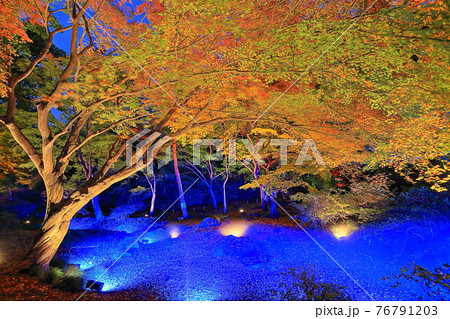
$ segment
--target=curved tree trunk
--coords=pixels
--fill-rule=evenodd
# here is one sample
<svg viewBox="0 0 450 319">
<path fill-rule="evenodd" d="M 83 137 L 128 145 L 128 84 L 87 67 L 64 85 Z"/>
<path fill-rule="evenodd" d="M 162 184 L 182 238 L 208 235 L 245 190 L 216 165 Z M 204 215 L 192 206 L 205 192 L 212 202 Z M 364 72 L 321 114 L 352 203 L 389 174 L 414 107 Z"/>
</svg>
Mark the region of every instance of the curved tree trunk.
<svg viewBox="0 0 450 319">
<path fill-rule="evenodd" d="M 25 261 L 31 264 L 36 264 L 47 270 L 49 266 L 50 262 L 56 253 L 68 230 L 71 218 L 75 215 L 79 208 L 75 210 L 74 207 L 67 205 L 61 205 L 64 196 L 64 192 L 62 180 L 50 175 L 44 175 L 43 179 L 46 184 L 46 211 L 44 220 L 40 230 L 31 247 L 25 257 Z"/>
<path fill-rule="evenodd" d="M 52 259 L 53 259 L 69 228 L 70 220 L 74 213 L 73 214 L 69 213 L 71 209 L 66 209 L 55 212 L 51 217 L 45 220 L 38 234 L 26 256 L 25 259 L 30 261 L 30 263 L 36 264 L 47 270 Z"/>
</svg>

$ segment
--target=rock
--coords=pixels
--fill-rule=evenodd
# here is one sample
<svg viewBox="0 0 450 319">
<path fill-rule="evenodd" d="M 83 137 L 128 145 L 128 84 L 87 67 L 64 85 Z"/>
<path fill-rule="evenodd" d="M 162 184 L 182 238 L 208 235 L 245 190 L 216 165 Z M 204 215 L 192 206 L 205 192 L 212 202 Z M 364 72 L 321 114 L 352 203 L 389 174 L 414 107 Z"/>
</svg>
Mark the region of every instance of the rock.
<svg viewBox="0 0 450 319">
<path fill-rule="evenodd" d="M 213 218 L 207 217 L 203 219 L 199 225 L 199 228 L 205 228 L 219 226 L 221 225 L 221 222 L 218 220 Z"/>
<path fill-rule="evenodd" d="M 160 241 L 171 238 L 170 233 L 162 228 L 160 228 L 147 232 L 145 235 L 144 234 L 140 240 L 143 244 L 149 244 L 151 243 Z"/>
</svg>

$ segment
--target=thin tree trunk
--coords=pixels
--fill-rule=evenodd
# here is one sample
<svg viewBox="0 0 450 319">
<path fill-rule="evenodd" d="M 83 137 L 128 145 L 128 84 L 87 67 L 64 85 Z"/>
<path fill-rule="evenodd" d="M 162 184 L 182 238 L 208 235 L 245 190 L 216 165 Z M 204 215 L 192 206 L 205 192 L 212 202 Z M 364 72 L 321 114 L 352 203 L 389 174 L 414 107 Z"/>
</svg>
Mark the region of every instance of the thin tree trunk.
<svg viewBox="0 0 450 319">
<path fill-rule="evenodd" d="M 85 174 L 86 180 L 88 180 L 93 177 L 93 173 L 92 146 L 90 141 L 88 144 L 89 147 L 88 162 L 86 163 L 83 156 L 81 149 L 77 152 L 79 164 L 80 164 Z M 91 201 L 92 206 L 95 218 L 97 220 L 103 219 L 104 216 L 101 209 L 97 196 L 95 196 Z M 90 134 L 89 122 L 88 120 L 87 127 L 88 134 Z"/>
<path fill-rule="evenodd" d="M 211 197 L 213 205 L 213 208 L 216 209 L 217 209 L 217 203 L 216 198 L 214 193 L 212 184 L 208 185 L 208 187 Z"/>
<path fill-rule="evenodd" d="M 154 172 L 154 166 L 153 162 L 147 167 L 149 167 L 151 176 L 152 176 L 152 180 L 150 180 L 150 178 L 147 173 L 144 172 L 144 175 L 149 185 L 151 192 L 152 190 L 152 195 L 150 204 L 149 215 L 153 215 L 154 213 L 155 204 L 156 198 L 156 178 Z"/>
<path fill-rule="evenodd" d="M 277 205 L 275 199 L 276 194 L 273 192 L 272 191 L 271 196 L 269 196 L 270 207 L 270 211 L 269 216 L 273 218 L 277 218 L 278 216 L 277 209 Z"/>
<path fill-rule="evenodd" d="M 226 172 L 225 178 L 223 182 L 223 213 L 226 214 L 227 212 L 227 200 L 226 185 L 228 181 L 229 176 L 228 171 L 227 169 Z"/>
<path fill-rule="evenodd" d="M 263 187 L 261 185 L 260 190 L 260 196 L 261 204 L 261 208 L 264 212 L 266 209 L 266 197 L 265 192 Z"/>
<path fill-rule="evenodd" d="M 10 202 L 14 202 L 15 198 L 14 197 L 13 191 L 11 187 L 8 187 L 9 200 Z"/>
<path fill-rule="evenodd" d="M 260 194 L 261 204 L 261 208 L 264 212 L 266 209 L 266 196 L 264 187 L 261 184 L 260 187 Z M 257 180 L 260 175 L 260 168 L 259 164 L 255 161 L 255 168 L 253 174 L 255 180 Z"/>
<path fill-rule="evenodd" d="M 153 215 L 154 214 L 155 204 L 156 198 L 156 194 L 155 189 L 152 194 L 151 202 L 150 206 L 149 215 Z"/>
<path fill-rule="evenodd" d="M 189 218 L 189 217 L 185 200 L 183 188 L 181 180 L 181 178 L 178 166 L 178 161 L 176 145 L 176 140 L 172 140 L 172 148 L 174 164 L 174 167 L 176 179 L 179 192 L 179 199 L 183 218 L 185 219 Z"/>
<path fill-rule="evenodd" d="M 92 198 L 91 202 L 93 209 L 95 217 L 97 220 L 103 219 L 104 216 L 102 212 L 101 208 L 99 204 L 98 196 L 94 196 L 96 197 Z"/>
</svg>

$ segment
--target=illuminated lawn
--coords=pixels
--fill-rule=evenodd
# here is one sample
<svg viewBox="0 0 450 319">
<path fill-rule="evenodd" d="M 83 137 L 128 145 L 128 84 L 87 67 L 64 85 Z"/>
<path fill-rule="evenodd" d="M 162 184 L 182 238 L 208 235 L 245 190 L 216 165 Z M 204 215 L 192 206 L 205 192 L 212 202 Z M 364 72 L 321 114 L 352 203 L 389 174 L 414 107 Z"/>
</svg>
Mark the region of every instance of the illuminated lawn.
<svg viewBox="0 0 450 319">
<path fill-rule="evenodd" d="M 141 233 L 76 231 L 72 230 L 65 242 L 60 257 L 70 263 L 80 265 L 86 279 L 97 279 L 117 258 L 122 257 L 98 280 L 105 284 L 102 291 L 110 291 L 137 288 L 156 290 L 162 299 L 175 300 L 212 300 L 273 299 L 272 291 L 277 289 L 281 282 L 289 282 L 292 278 L 279 274 L 291 268 L 299 269 L 303 266 L 315 265 L 320 280 L 345 286 L 352 299 L 368 301 L 369 297 L 301 228 L 244 222 L 233 222 L 217 227 L 204 228 L 170 225 L 149 232 L 121 257 L 123 252 Z M 450 244 L 450 223 L 434 219 L 426 221 L 407 221 L 381 224 L 355 229 L 355 226 L 342 227 L 329 231 L 308 229 L 308 233 L 376 300 L 415 300 L 415 294 L 423 295 L 421 288 L 414 283 L 404 283 L 398 288 L 390 287 L 394 282 L 380 278 L 399 272 L 406 264 L 414 262 L 425 267 L 437 267 L 448 261 L 448 248 Z M 351 235 L 344 237 L 346 230 Z"/>
</svg>

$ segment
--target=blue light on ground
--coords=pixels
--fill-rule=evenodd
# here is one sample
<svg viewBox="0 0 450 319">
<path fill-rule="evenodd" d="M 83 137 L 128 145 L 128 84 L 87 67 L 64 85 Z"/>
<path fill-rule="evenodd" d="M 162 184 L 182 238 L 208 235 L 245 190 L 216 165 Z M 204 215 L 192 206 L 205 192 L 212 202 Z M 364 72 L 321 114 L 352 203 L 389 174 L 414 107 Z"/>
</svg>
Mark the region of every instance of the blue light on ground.
<svg viewBox="0 0 450 319">
<path fill-rule="evenodd" d="M 200 287 L 198 288 L 188 289 L 185 295 L 183 296 L 185 301 L 211 301 L 220 300 L 220 295 L 212 290 L 206 288 Z"/>
<path fill-rule="evenodd" d="M 143 287 L 157 287 L 168 300 L 231 300 L 238 298 L 237 294 L 247 291 L 248 287 L 241 284 L 248 282 L 256 292 L 266 292 L 276 287 L 283 279 L 279 274 L 289 268 L 299 268 L 313 264 L 323 280 L 346 286 L 355 300 L 368 300 L 367 296 L 300 228 L 293 227 L 252 224 L 245 230 L 245 236 L 227 240 L 220 227 L 213 227 L 199 231 L 194 227 L 178 236 L 173 236 L 174 227 L 159 228 L 148 232 L 144 237 L 154 241 L 150 244 L 135 245 L 99 279 L 104 285 L 103 291 L 110 291 Z M 421 294 L 421 288 L 414 283 L 406 283 L 398 288 L 391 287 L 391 283 L 380 278 L 399 272 L 401 268 L 413 261 L 426 267 L 437 267 L 446 262 L 450 240 L 450 223 L 437 219 L 432 224 L 406 221 L 402 224 L 397 223 L 390 228 L 364 227 L 346 235 L 344 240 L 337 239 L 330 230 L 307 230 L 311 235 L 328 252 L 377 300 L 411 300 L 414 294 Z M 80 264 L 86 279 L 96 280 L 141 233 L 132 233 L 116 240 L 111 236 L 85 237 L 82 243 L 77 242 L 77 246 L 88 248 L 71 250 L 70 254 L 60 256 L 69 263 Z M 225 250 L 228 244 L 232 249 Z"/>
</svg>

